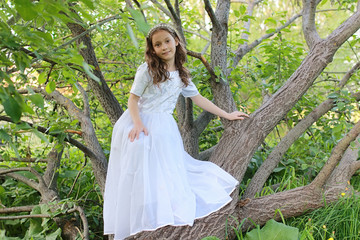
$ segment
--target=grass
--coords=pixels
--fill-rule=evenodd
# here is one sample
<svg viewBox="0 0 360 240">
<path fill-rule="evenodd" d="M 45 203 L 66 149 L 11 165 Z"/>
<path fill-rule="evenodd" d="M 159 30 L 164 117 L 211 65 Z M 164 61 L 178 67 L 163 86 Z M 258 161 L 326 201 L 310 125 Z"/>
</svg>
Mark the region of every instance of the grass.
<svg viewBox="0 0 360 240">
<path fill-rule="evenodd" d="M 301 240 L 327 240 L 332 238 L 342 240 L 355 240 L 360 239 L 360 197 L 356 195 L 349 196 L 343 195 L 336 203 L 330 204 L 322 208 L 315 210 L 310 213 L 295 218 L 291 218 L 286 221 L 288 225 L 299 228 L 301 235 Z"/>
</svg>

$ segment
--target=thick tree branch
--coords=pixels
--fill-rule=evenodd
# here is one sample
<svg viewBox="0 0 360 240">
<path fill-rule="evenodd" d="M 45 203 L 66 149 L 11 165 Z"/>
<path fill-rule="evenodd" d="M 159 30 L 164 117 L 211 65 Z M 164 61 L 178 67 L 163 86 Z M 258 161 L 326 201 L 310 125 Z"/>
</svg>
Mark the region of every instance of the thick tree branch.
<svg viewBox="0 0 360 240">
<path fill-rule="evenodd" d="M 204 151 L 200 152 L 199 156 L 198 157 L 199 160 L 206 160 L 206 161 L 210 158 L 212 153 L 216 150 L 216 146 L 218 145 L 214 145 L 214 146 Z"/>
<path fill-rule="evenodd" d="M 180 9 L 174 9 L 174 8 L 171 3 L 170 0 L 165 0 L 165 2 L 172 16 L 172 20 L 173 19 L 176 26 L 176 29 L 179 34 L 180 34 L 181 40 L 184 42 L 182 43 L 186 43 L 185 37 L 183 31 L 180 16 L 180 12 L 177 13 L 177 11 Z M 175 5 L 177 4 L 176 8 L 180 7 L 178 5 L 178 1 L 176 0 L 175 3 L 176 1 Z"/>
<path fill-rule="evenodd" d="M 195 126 L 198 135 L 200 136 L 200 135 L 204 130 L 207 126 L 211 120 L 215 118 L 215 115 L 212 114 L 206 111 L 203 111 L 198 117 L 195 121 L 194 124 L 194 128 Z"/>
<path fill-rule="evenodd" d="M 360 9 L 358 8 L 356 12 L 350 17 L 345 21 L 337 28 L 326 38 L 334 47 L 338 48 L 350 37 L 360 28 Z"/>
<path fill-rule="evenodd" d="M 261 107 L 251 114 L 250 118 L 242 121 L 232 123 L 235 129 L 233 131 L 225 129 L 223 136 L 218 145 L 217 150 L 209 160 L 223 167 L 240 181 L 243 177 L 245 172 L 240 169 L 245 169 L 250 161 L 253 154 L 265 138 L 285 115 L 295 104 L 300 98 L 309 88 L 332 59 L 339 46 L 334 44 L 333 40 L 326 39 L 315 44 L 296 71 L 290 77 L 286 83 L 265 103 Z M 349 37 L 355 33 L 360 27 L 360 23 L 359 12 L 357 12 L 341 25 L 350 27 L 351 31 L 344 30 L 344 34 Z M 239 137 L 234 140 L 234 133 Z M 268 118 L 270 113 L 273 118 Z M 234 159 L 234 161 L 229 161 L 229 158 Z"/>
<path fill-rule="evenodd" d="M 46 169 L 43 175 L 44 182 L 45 182 L 47 187 L 52 190 L 57 191 L 57 182 L 58 176 L 59 174 L 57 170 L 60 166 L 60 162 L 62 155 L 63 151 L 63 147 L 62 150 L 58 152 L 56 148 L 53 148 L 49 153 L 47 157 L 48 158 L 48 162 L 46 166 Z"/>
<path fill-rule="evenodd" d="M 259 1 L 252 0 L 248 0 L 248 4 L 246 12 L 247 17 L 248 16 L 252 16 L 253 14 L 254 7 L 258 4 L 264 0 L 257 0 Z M 250 32 L 251 19 L 249 17 L 248 21 L 245 22 L 243 28 L 246 30 L 242 33 L 241 38 L 241 39 L 248 40 L 249 36 L 249 34 L 245 32 Z"/>
<path fill-rule="evenodd" d="M 86 34 L 76 40 L 78 44 L 82 44 L 86 47 L 80 48 L 80 53 L 83 57 L 86 63 L 90 65 L 94 66 L 93 74 L 101 81 L 97 83 L 97 81 L 88 76 L 87 77 L 90 86 L 113 125 L 118 119 L 122 115 L 123 111 L 119 103 L 112 92 L 107 85 L 103 75 L 98 64 L 96 55 L 89 35 Z M 70 21 L 67 25 L 75 37 L 81 34 L 86 31 L 79 23 L 70 23 Z"/>
<path fill-rule="evenodd" d="M 304 36 L 309 47 L 311 49 L 315 44 L 321 40 L 321 39 L 316 30 L 315 21 L 315 17 L 317 2 L 316 0 L 303 0 L 303 30 Z"/>
<path fill-rule="evenodd" d="M 2 175 L 22 171 L 27 171 L 35 175 L 38 180 L 38 184 L 41 186 L 46 186 L 45 182 L 41 174 L 40 174 L 34 169 L 30 167 L 22 167 L 18 168 L 14 168 L 4 169 L 0 169 L 0 175 Z"/>
<path fill-rule="evenodd" d="M 16 180 L 20 181 L 24 183 L 30 187 L 38 191 L 39 192 L 40 192 L 40 188 L 38 184 L 38 183 L 23 176 L 15 173 L 6 173 L 6 176 L 8 176 Z M 1 172 L 0 174 L 1 176 Z"/>
<path fill-rule="evenodd" d="M 273 150 L 257 171 L 253 177 L 245 192 L 243 198 L 253 198 L 257 192 L 261 190 L 267 179 L 281 160 L 284 154 L 297 139 L 315 122 L 322 116 L 329 111 L 335 104 L 333 99 L 327 99 L 318 106 L 309 114 L 303 119 L 283 137 L 280 142 Z M 360 67 L 360 62 L 352 67 L 344 76 L 340 82 L 337 86 L 340 89 L 344 87 L 348 80 Z M 337 94 L 340 90 L 336 91 Z"/>
<path fill-rule="evenodd" d="M 32 210 L 36 205 L 31 205 L 27 206 L 12 207 L 8 208 L 0 208 L 0 214 L 18 213 L 23 212 L 31 212 Z"/>
<path fill-rule="evenodd" d="M 213 26 L 217 28 L 221 28 L 221 26 L 219 20 L 217 19 L 214 11 L 209 0 L 204 0 L 205 5 L 205 9 L 207 12 L 211 20 Z"/>
</svg>

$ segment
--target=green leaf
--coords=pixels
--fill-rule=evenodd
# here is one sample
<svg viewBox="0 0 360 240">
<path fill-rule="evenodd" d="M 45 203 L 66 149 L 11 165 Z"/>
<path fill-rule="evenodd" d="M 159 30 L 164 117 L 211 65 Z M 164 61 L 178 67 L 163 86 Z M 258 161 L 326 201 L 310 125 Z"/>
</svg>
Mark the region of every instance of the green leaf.
<svg viewBox="0 0 360 240">
<path fill-rule="evenodd" d="M 220 240 L 220 239 L 214 236 L 210 236 L 206 237 L 201 239 L 202 240 Z"/>
<path fill-rule="evenodd" d="M 18 122 L 20 120 L 22 112 L 21 113 L 21 108 L 17 101 L 12 97 L 10 97 L 4 101 L 3 104 L 6 114 L 11 117 L 11 118 L 14 122 Z"/>
<path fill-rule="evenodd" d="M 137 40 L 131 27 L 130 24 L 127 23 L 126 26 L 127 31 L 135 47 L 138 48 L 139 46 Z"/>
<path fill-rule="evenodd" d="M 6 133 L 8 132 L 6 132 L 2 129 L 0 129 L 0 140 L 3 140 L 9 142 L 11 141 L 11 136 Z"/>
<path fill-rule="evenodd" d="M 0 184 L 0 197 L 5 191 L 4 186 L 3 188 Z"/>
<path fill-rule="evenodd" d="M 14 3 L 15 3 L 15 7 L 18 12 L 22 18 L 26 21 L 29 21 L 33 19 L 38 16 L 38 13 L 34 4 L 29 0 L 15 0 Z"/>
<path fill-rule="evenodd" d="M 32 129 L 32 132 L 40 139 L 44 142 L 47 143 L 49 143 L 48 139 L 43 135 L 45 134 L 43 134 L 36 129 Z"/>
<path fill-rule="evenodd" d="M 61 228 L 58 228 L 56 231 L 48 235 L 46 235 L 46 240 L 55 240 L 61 237 Z"/>
<path fill-rule="evenodd" d="M 95 3 L 91 0 L 80 0 L 85 4 L 92 10 L 94 10 L 95 9 L 94 4 Z"/>
<path fill-rule="evenodd" d="M 37 34 L 36 35 L 43 39 L 50 44 L 53 44 L 53 39 L 51 34 L 50 33 L 40 32 L 42 31 L 37 31 L 33 33 Z"/>
<path fill-rule="evenodd" d="M 281 223 L 276 222 L 275 220 L 271 219 L 266 224 L 261 230 L 257 229 L 255 229 L 247 233 L 245 237 L 245 240 L 277 240 L 298 240 L 299 231 L 297 228 L 291 227 Z"/>
<path fill-rule="evenodd" d="M 39 84 L 42 84 L 46 82 L 47 78 L 47 74 L 44 70 L 43 73 L 42 71 L 38 77 L 38 80 Z"/>
<path fill-rule="evenodd" d="M 49 94 L 53 92 L 56 88 L 56 86 L 55 82 L 51 81 L 53 82 L 50 82 L 47 84 L 45 89 L 48 94 L 49 92 Z"/>
<path fill-rule="evenodd" d="M 139 10 L 136 10 L 131 8 L 127 8 L 129 11 L 131 15 L 134 19 L 140 31 L 146 36 L 150 29 L 150 27 L 145 20 L 144 16 L 142 14 Z"/>
<path fill-rule="evenodd" d="M 89 65 L 84 61 L 83 60 L 83 64 L 84 70 L 90 78 L 91 78 L 100 84 L 101 84 L 100 79 L 95 75 L 93 73 Z"/>
<path fill-rule="evenodd" d="M 31 101 L 32 102 L 38 107 L 42 109 L 44 108 L 44 100 L 42 96 L 43 95 L 37 94 L 32 94 L 34 95 L 30 95 L 29 98 Z"/>
</svg>

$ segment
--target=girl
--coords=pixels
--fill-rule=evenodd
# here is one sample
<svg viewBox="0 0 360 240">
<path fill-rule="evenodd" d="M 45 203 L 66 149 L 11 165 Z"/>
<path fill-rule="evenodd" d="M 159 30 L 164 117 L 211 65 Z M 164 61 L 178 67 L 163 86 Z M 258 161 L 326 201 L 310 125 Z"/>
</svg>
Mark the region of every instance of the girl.
<svg viewBox="0 0 360 240">
<path fill-rule="evenodd" d="M 239 120 L 249 116 L 241 112 L 227 113 L 199 94 L 195 86 L 191 81 L 189 72 L 183 65 L 186 58 L 186 51 L 174 29 L 165 24 L 160 24 L 151 29 L 146 39 L 147 43 L 145 57 L 147 61 L 138 68 L 128 102 L 128 108 L 116 123 L 113 130 L 109 163 L 104 198 L 104 234 L 114 234 L 116 239 L 122 239 L 144 230 L 153 230 L 166 225 L 193 225 L 194 219 L 206 216 L 224 206 L 231 200 L 230 195 L 238 183 L 233 177 L 213 163 L 196 160 L 185 152 L 180 134 L 176 123 L 172 116 L 179 94 L 191 98 L 193 102 L 205 110 L 224 118 L 231 120 Z"/>
</svg>

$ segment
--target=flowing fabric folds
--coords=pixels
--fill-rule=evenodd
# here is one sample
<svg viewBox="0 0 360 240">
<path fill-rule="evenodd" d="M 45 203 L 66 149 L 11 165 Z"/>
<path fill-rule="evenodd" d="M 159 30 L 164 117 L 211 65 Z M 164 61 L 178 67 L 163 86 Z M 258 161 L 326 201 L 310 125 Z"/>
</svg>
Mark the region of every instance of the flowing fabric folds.
<svg viewBox="0 0 360 240">
<path fill-rule="evenodd" d="M 132 142 L 128 139 L 128 134 L 133 126 L 129 112 L 127 110 L 114 126 L 104 199 L 104 234 L 115 234 L 115 239 L 122 239 L 144 230 L 153 230 L 166 225 L 193 225 L 194 219 L 203 217 L 217 210 L 228 203 L 232 199 L 228 196 L 235 188 L 238 183 L 236 179 L 213 163 L 196 160 L 184 151 L 182 140 L 176 123 L 171 114 L 167 113 L 140 113 L 141 118 L 149 132 L 148 136 L 141 134 L 139 139 Z"/>
</svg>

